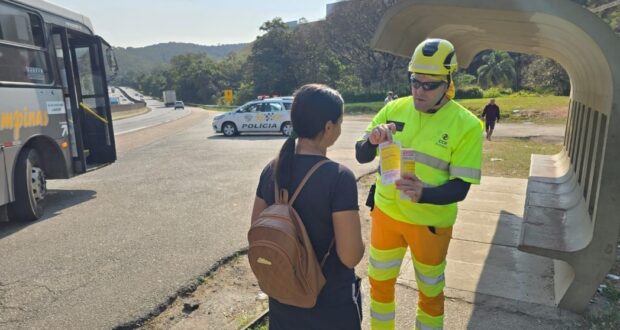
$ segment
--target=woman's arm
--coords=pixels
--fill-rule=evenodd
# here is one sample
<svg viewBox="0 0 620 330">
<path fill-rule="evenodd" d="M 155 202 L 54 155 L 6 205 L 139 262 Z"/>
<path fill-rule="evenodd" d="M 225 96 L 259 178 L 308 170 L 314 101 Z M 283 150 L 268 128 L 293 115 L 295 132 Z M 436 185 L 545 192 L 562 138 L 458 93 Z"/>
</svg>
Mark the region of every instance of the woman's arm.
<svg viewBox="0 0 620 330">
<path fill-rule="evenodd" d="M 334 229 L 336 250 L 339 258 L 344 265 L 352 269 L 359 263 L 363 256 L 364 252 L 364 244 L 362 240 L 359 213 L 357 210 L 349 210 L 347 211 L 341 211 L 332 213 Z"/>
<path fill-rule="evenodd" d="M 251 223 L 255 223 L 254 222 L 258 217 L 261 212 L 268 207 L 267 203 L 261 198 L 257 196 L 255 199 L 251 217 Z"/>
</svg>

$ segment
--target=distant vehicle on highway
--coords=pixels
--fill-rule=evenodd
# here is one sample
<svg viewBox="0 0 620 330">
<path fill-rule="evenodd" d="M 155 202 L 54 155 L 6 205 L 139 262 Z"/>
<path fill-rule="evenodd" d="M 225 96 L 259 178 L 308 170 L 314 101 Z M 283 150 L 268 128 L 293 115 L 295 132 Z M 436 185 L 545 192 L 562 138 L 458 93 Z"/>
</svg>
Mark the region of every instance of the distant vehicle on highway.
<svg viewBox="0 0 620 330">
<path fill-rule="evenodd" d="M 177 109 L 184 109 L 184 102 L 182 101 L 175 101 L 174 106 L 175 111 Z"/>
<path fill-rule="evenodd" d="M 163 100 L 166 107 L 169 107 L 174 105 L 176 101 L 176 92 L 173 90 L 166 90 L 164 91 L 163 92 Z"/>
<path fill-rule="evenodd" d="M 292 131 L 292 126 L 290 120 L 290 111 L 292 104 L 292 99 L 276 98 L 251 101 L 232 111 L 214 117 L 212 126 L 216 133 L 222 133 L 226 136 L 233 136 L 238 135 L 243 132 L 261 133 L 274 132 L 278 132 L 286 136 L 290 135 Z"/>
</svg>

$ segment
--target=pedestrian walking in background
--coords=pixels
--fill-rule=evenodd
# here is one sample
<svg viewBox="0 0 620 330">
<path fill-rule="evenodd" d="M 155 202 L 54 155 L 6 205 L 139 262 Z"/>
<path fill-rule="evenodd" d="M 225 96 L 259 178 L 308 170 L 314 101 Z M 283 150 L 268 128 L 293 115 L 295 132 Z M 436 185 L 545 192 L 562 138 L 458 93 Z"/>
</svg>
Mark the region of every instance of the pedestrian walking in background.
<svg viewBox="0 0 620 330">
<path fill-rule="evenodd" d="M 481 116 L 485 121 L 485 125 L 486 137 L 488 141 L 491 141 L 491 137 L 493 133 L 496 121 L 499 123 L 500 117 L 500 108 L 496 104 L 494 98 L 491 98 L 488 104 L 484 108 Z"/>
<path fill-rule="evenodd" d="M 393 94 L 392 90 L 391 92 L 390 90 L 387 94 L 386 98 L 384 99 L 384 103 L 386 104 L 393 100 L 394 99 Z"/>
</svg>

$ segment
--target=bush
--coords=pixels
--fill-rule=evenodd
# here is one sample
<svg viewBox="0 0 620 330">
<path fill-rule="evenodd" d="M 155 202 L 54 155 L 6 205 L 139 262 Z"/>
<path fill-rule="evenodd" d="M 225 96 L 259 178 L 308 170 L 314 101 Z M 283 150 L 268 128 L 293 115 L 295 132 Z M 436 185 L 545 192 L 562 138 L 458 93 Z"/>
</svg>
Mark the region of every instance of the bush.
<svg viewBox="0 0 620 330">
<path fill-rule="evenodd" d="M 481 98 L 484 96 L 483 92 L 481 88 L 476 86 L 471 86 L 473 87 L 468 87 L 460 88 L 456 90 L 456 98 L 459 99 L 472 99 Z"/>
<path fill-rule="evenodd" d="M 352 106 L 347 106 L 346 109 L 346 113 L 351 114 L 357 114 L 362 113 L 369 114 L 367 113 L 376 114 L 380 109 L 381 108 L 377 109 L 372 107 L 373 106 L 367 105 L 354 105 Z"/>
<path fill-rule="evenodd" d="M 383 101 L 385 98 L 388 92 L 379 94 L 380 93 L 372 93 L 354 94 L 350 94 L 346 92 L 342 94 L 343 100 L 344 98 L 345 103 L 359 103 L 368 102 Z"/>
<path fill-rule="evenodd" d="M 534 90 L 537 94 L 542 95 L 562 95 L 562 94 L 559 90 L 552 87 L 545 86 L 543 87 L 538 87 L 534 88 Z"/>
<path fill-rule="evenodd" d="M 477 79 L 475 76 L 462 72 L 458 72 L 454 77 L 454 81 L 457 86 L 470 86 L 474 85 Z"/>
<path fill-rule="evenodd" d="M 488 89 L 483 92 L 483 97 L 486 98 L 495 98 L 501 96 L 501 93 L 499 88 L 493 87 Z"/>
<path fill-rule="evenodd" d="M 514 94 L 512 94 L 512 96 L 527 97 L 537 97 L 541 96 L 541 95 L 533 91 L 528 91 L 530 90 L 522 89 L 524 90 L 520 90 Z"/>
<path fill-rule="evenodd" d="M 347 103 L 355 103 L 376 102 L 380 101 L 383 102 L 387 95 L 388 90 L 380 92 L 373 91 L 361 92 L 357 92 L 353 93 L 345 91 L 341 91 L 342 96 L 346 104 Z M 410 96 L 410 91 L 403 89 L 393 89 L 393 93 L 399 97 L 403 97 Z"/>
</svg>

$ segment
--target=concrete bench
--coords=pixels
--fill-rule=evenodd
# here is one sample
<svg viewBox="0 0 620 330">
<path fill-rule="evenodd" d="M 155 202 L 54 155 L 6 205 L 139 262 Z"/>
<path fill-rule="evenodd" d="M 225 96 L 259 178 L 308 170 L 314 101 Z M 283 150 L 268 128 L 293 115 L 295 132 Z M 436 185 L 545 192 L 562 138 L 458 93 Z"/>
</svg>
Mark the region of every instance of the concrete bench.
<svg viewBox="0 0 620 330">
<path fill-rule="evenodd" d="M 618 178 L 608 178 L 602 175 L 602 168 L 606 166 L 603 155 L 605 147 L 609 148 L 607 136 L 608 132 L 607 116 L 575 102 L 571 103 L 563 151 L 555 155 L 532 155 L 526 197 L 524 216 L 518 248 L 522 251 L 554 259 L 554 275 L 555 301 L 559 307 L 579 312 L 583 311 L 602 280 L 613 264 L 618 232 L 618 215 L 596 213 L 597 206 L 601 199 L 599 193 L 602 182 L 609 184 Z"/>
</svg>

